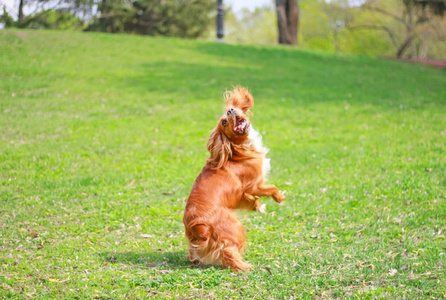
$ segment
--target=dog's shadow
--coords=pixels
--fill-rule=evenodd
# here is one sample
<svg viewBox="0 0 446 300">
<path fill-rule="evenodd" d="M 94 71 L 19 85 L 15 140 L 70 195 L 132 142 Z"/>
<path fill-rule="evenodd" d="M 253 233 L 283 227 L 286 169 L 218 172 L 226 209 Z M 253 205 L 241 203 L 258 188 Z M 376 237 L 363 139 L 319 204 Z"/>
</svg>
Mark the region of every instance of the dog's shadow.
<svg viewBox="0 0 446 300">
<path fill-rule="evenodd" d="M 104 262 L 104 264 L 124 264 L 134 268 L 149 269 L 165 269 L 172 270 L 177 269 L 198 268 L 194 265 L 186 257 L 187 253 L 182 251 L 164 252 L 152 251 L 154 252 L 137 253 L 139 252 L 104 252 L 100 253 L 100 257 Z M 199 266 L 199 268 L 209 268 L 204 266 Z"/>
</svg>

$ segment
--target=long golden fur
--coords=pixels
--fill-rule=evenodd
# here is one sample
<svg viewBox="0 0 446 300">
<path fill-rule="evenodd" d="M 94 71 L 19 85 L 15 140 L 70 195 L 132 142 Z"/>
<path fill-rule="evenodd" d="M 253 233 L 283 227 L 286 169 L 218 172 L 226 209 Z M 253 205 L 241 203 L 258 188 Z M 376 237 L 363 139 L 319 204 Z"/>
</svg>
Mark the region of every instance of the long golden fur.
<svg viewBox="0 0 446 300">
<path fill-rule="evenodd" d="M 195 264 L 201 263 L 208 264 L 220 264 L 235 270 L 247 270 L 252 266 L 248 263 L 243 261 L 241 256 L 245 243 L 245 231 L 243 226 L 237 219 L 234 209 L 243 209 L 259 211 L 261 207 L 258 197 L 271 197 L 278 203 L 282 202 L 285 198 L 275 185 L 264 185 L 264 175 L 262 169 L 266 153 L 265 149 L 258 147 L 249 137 L 251 126 L 249 119 L 246 115 L 255 102 L 252 96 L 246 89 L 237 86 L 233 91 L 227 92 L 225 96 L 226 103 L 225 112 L 212 132 L 207 145 L 210 155 L 205 166 L 195 182 L 187 202 L 183 220 L 189 242 L 189 253 L 188 258 Z"/>
</svg>

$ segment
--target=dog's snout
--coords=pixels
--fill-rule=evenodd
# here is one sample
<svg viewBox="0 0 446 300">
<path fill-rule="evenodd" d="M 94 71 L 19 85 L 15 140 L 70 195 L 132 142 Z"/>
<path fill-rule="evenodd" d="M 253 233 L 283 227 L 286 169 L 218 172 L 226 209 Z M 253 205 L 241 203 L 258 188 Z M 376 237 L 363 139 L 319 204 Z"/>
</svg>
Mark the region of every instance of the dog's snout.
<svg viewBox="0 0 446 300">
<path fill-rule="evenodd" d="M 234 108 L 230 108 L 227 112 L 227 115 L 233 114 L 235 112 Z"/>
</svg>

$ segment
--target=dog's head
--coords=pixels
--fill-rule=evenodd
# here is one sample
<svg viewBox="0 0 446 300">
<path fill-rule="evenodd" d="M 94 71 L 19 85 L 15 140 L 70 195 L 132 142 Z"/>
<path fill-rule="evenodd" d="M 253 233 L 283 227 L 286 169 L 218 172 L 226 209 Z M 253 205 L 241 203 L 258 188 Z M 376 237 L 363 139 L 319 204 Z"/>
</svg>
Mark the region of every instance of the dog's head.
<svg viewBox="0 0 446 300">
<path fill-rule="evenodd" d="M 254 100 L 251 94 L 244 88 L 240 87 L 236 87 L 233 91 L 229 91 L 225 93 L 226 106 L 224 115 L 220 119 L 216 127 L 211 134 L 208 142 L 207 147 L 211 155 L 209 161 L 214 168 L 220 168 L 232 155 L 233 144 L 239 145 L 244 143 L 248 138 L 249 131 L 251 127 L 249 120 L 246 114 L 250 113 L 249 109 L 254 105 Z"/>
</svg>

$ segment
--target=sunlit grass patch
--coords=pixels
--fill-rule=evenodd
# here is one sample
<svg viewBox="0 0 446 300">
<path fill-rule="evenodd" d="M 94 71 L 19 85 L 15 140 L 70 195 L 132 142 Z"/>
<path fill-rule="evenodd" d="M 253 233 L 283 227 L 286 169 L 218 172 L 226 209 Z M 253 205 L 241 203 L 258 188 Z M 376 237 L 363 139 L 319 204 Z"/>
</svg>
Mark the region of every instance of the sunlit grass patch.
<svg viewBox="0 0 446 300">
<path fill-rule="evenodd" d="M 444 71 L 428 67 L 355 56 L 338 56 L 280 47 L 240 46 L 148 37 L 48 31 L 7 31 L 0 34 L 0 94 L 0 202 L 1 245 L 0 293 L 1 297 L 66 298 L 141 298 L 146 296 L 164 298 L 305 298 L 445 298 L 446 213 L 445 196 L 446 79 Z M 216 267 L 192 268 L 187 260 L 182 215 L 187 195 L 207 156 L 206 141 L 222 110 L 222 93 L 236 83 L 249 87 L 255 98 L 253 124 L 263 135 L 272 163 L 270 181 L 287 192 L 288 200 L 279 206 L 270 199 L 261 199 L 267 206 L 267 214 L 240 212 L 240 218 L 247 231 L 248 240 L 245 258 L 255 266 L 251 272 L 236 273 Z"/>
</svg>

